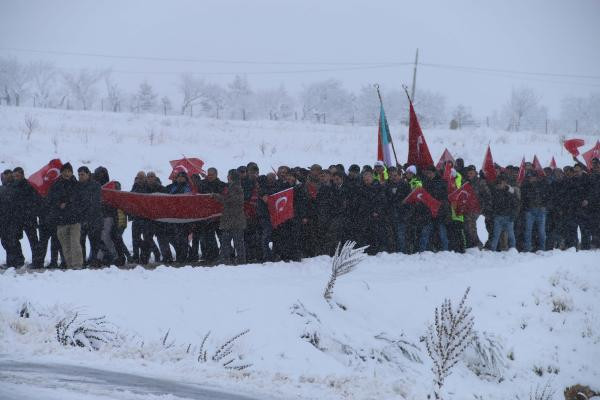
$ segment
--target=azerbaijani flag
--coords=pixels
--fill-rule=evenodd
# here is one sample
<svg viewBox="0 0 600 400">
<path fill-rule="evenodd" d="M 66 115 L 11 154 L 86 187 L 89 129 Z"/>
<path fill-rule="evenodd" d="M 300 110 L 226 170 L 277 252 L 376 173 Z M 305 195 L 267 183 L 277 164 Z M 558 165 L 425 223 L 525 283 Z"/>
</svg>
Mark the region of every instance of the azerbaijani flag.
<svg viewBox="0 0 600 400">
<path fill-rule="evenodd" d="M 380 112 L 378 132 L 377 161 L 383 161 L 386 166 L 392 166 L 396 164 L 392 161 L 391 153 L 391 141 L 392 141 L 388 123 L 385 114 L 383 104 L 380 107 Z"/>
</svg>

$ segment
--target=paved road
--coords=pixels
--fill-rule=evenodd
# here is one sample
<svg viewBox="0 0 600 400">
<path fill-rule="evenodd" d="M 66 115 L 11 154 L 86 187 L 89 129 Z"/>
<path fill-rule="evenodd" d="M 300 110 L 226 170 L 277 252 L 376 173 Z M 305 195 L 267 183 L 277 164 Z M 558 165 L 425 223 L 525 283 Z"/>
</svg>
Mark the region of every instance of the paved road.
<svg viewBox="0 0 600 400">
<path fill-rule="evenodd" d="M 257 400 L 252 398 L 203 388 L 199 385 L 179 382 L 164 379 L 150 378 L 131 374 L 78 366 L 58 364 L 48 364 L 21 362 L 0 359 L 0 400 L 28 400 L 53 398 L 108 399 L 142 399 L 146 397 L 171 395 L 181 399 L 208 400 Z M 52 390 L 61 392 L 53 395 Z"/>
</svg>

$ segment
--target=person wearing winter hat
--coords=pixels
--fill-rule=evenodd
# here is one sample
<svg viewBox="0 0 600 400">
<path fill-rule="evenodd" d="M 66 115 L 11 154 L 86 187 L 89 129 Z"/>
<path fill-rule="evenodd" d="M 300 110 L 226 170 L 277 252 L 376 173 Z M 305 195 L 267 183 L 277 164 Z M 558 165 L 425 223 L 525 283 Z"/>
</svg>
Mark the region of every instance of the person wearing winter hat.
<svg viewBox="0 0 600 400">
<path fill-rule="evenodd" d="M 73 169 L 70 163 L 66 162 L 60 169 L 60 177 L 51 187 L 47 197 L 49 208 L 50 218 L 57 227 L 57 235 L 63 251 L 67 267 L 73 269 L 78 269 L 82 267 L 83 261 L 83 256 L 80 242 L 82 213 L 83 214 L 81 196 L 80 185 L 73 175 Z"/>
<path fill-rule="evenodd" d="M 388 179 L 388 172 L 386 167 L 383 161 L 379 160 L 377 161 L 376 161 L 374 165 L 373 178 L 381 184 L 384 184 Z"/>
<path fill-rule="evenodd" d="M 417 170 L 415 166 L 411 165 L 406 168 L 406 169 L 405 173 L 407 181 L 408 181 L 411 188 L 413 190 L 419 187 L 422 187 L 422 182 L 417 176 Z"/>
</svg>

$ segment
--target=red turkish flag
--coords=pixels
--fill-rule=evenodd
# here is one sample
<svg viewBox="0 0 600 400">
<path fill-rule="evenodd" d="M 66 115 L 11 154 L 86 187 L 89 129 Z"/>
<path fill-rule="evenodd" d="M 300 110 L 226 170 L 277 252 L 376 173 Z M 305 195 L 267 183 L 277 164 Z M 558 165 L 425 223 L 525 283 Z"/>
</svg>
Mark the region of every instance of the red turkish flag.
<svg viewBox="0 0 600 400">
<path fill-rule="evenodd" d="M 294 217 L 294 188 L 290 188 L 268 196 L 267 205 L 269 211 L 271 222 L 274 229 L 286 221 Z"/>
<path fill-rule="evenodd" d="M 490 147 L 489 144 L 484 158 L 483 164 L 483 168 L 482 168 L 485 175 L 486 180 L 490 183 L 494 182 L 497 178 L 497 174 L 494 166 L 494 162 L 492 156 Z"/>
<path fill-rule="evenodd" d="M 445 166 L 448 161 L 452 161 L 452 165 L 455 165 L 455 160 L 447 148 L 446 148 L 442 154 L 436 166 L 436 169 L 440 170 L 441 169 Z"/>
<path fill-rule="evenodd" d="M 424 188 L 420 187 L 415 189 L 404 199 L 403 203 L 408 204 L 413 204 L 419 202 L 423 203 L 428 207 L 434 218 L 437 217 L 439 209 L 441 206 L 441 202 L 433 197 L 424 189 Z"/>
<path fill-rule="evenodd" d="M 455 206 L 455 210 L 457 214 L 461 215 L 467 213 L 480 213 L 480 206 L 479 201 L 470 183 L 466 182 L 462 187 L 457 189 L 448 196 L 449 201 Z"/>
<path fill-rule="evenodd" d="M 585 161 L 588 168 L 591 169 L 592 167 L 592 159 L 596 158 L 600 158 L 600 141 L 597 141 L 596 145 L 591 149 L 584 153 L 583 152 L 583 157 Z"/>
<path fill-rule="evenodd" d="M 557 166 L 554 156 L 553 156 L 550 163 L 549 167 L 553 169 L 553 170 L 557 168 Z"/>
<path fill-rule="evenodd" d="M 409 138 L 408 164 L 422 168 L 434 165 L 424 136 L 419 124 L 412 102 L 410 102 Z"/>
<path fill-rule="evenodd" d="M 60 174 L 60 169 L 63 165 L 60 159 L 53 159 L 45 166 L 33 174 L 29 176 L 28 181 L 36 190 L 41 196 L 45 197 L 48 193 L 53 183 L 59 178 Z"/>
<path fill-rule="evenodd" d="M 564 146 L 567 151 L 574 156 L 578 156 L 580 154 L 578 148 L 584 145 L 585 143 L 583 139 L 569 139 L 564 142 Z"/>
<path fill-rule="evenodd" d="M 520 184 L 524 181 L 525 177 L 525 157 L 523 157 L 519 170 L 517 178 L 517 183 Z"/>
<path fill-rule="evenodd" d="M 201 169 L 205 162 L 197 158 L 188 158 L 184 157 L 183 159 L 169 161 L 173 169 L 169 177 L 170 180 L 174 179 L 179 172 L 186 172 L 189 178 L 194 174 L 199 174 L 205 177 L 205 171 Z"/>
<path fill-rule="evenodd" d="M 537 155 L 534 155 L 533 164 L 534 169 L 539 177 L 545 177 L 546 175 L 537 157 Z"/>
</svg>

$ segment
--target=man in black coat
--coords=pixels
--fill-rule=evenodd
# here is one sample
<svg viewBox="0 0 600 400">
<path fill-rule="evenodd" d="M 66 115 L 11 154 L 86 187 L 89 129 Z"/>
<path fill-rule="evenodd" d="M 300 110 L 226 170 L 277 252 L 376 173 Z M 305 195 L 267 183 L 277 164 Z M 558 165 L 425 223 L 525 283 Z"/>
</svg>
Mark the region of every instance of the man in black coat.
<svg viewBox="0 0 600 400">
<path fill-rule="evenodd" d="M 66 163 L 61 168 L 61 173 L 59 178 L 52 186 L 48 194 L 50 218 L 57 226 L 57 235 L 61 245 L 65 259 L 68 268 L 76 269 L 81 268 L 83 262 L 81 244 L 80 245 L 82 213 L 82 201 L 79 183 L 73 175 L 73 170 L 70 163 Z"/>
<path fill-rule="evenodd" d="M 7 267 L 20 267 L 24 265 L 24 260 L 19 241 L 22 236 L 22 230 L 19 230 L 18 222 L 15 219 L 15 204 L 16 192 L 12 184 L 12 172 L 10 169 L 4 171 L 1 175 L 2 186 L 0 186 L 0 241 L 6 252 L 6 263 Z"/>
<path fill-rule="evenodd" d="M 402 178 L 402 176 L 396 167 L 390 167 L 388 170 L 389 177 L 385 187 L 385 192 L 387 203 L 387 207 L 389 218 L 391 222 L 394 234 L 394 250 L 398 252 L 407 253 L 406 238 L 407 219 L 409 211 L 409 205 L 403 204 L 403 200 L 410 194 L 411 190 L 410 186 L 407 181 Z"/>
<path fill-rule="evenodd" d="M 440 250 L 444 251 L 448 251 L 449 247 L 448 233 L 446 223 L 450 217 L 450 209 L 448 199 L 448 193 L 447 182 L 442 179 L 437 172 L 434 166 L 430 166 L 423 169 L 423 188 L 434 198 L 441 202 L 440 208 L 436 217 L 431 216 L 429 211 L 427 215 L 431 217 L 430 222 L 423 227 L 420 238 L 420 251 L 428 251 L 429 245 L 432 234 L 437 231 L 439 235 Z"/>
<path fill-rule="evenodd" d="M 581 235 L 580 249 L 585 250 L 590 249 L 591 241 L 591 233 L 592 227 L 590 202 L 592 193 L 588 174 L 584 172 L 584 167 L 580 164 L 576 164 L 573 168 L 573 175 L 566 180 L 566 194 L 569 200 L 570 207 L 567 212 L 567 247 L 576 247 L 578 242 L 577 233 L 577 228 L 579 228 Z"/>
<path fill-rule="evenodd" d="M 101 237 L 103 226 L 101 186 L 92 179 L 92 174 L 88 167 L 83 166 L 78 169 L 79 184 L 81 195 L 82 221 L 81 224 L 81 240 L 80 240 L 84 265 L 89 264 L 96 267 L 100 265 L 98 258 L 98 254 L 102 243 Z M 90 246 L 90 253 L 86 261 L 86 237 L 89 238 Z"/>
<path fill-rule="evenodd" d="M 373 174 L 369 170 L 362 173 L 363 179 L 362 185 L 357 188 L 356 199 L 358 224 L 359 240 L 358 244 L 362 246 L 368 245 L 367 254 L 374 255 L 383 250 L 383 246 L 385 242 L 385 232 L 383 228 L 383 221 L 385 214 L 385 208 L 386 204 L 385 197 L 383 190 L 379 182 L 374 181 Z"/>
<path fill-rule="evenodd" d="M 516 242 L 514 228 L 514 222 L 519 209 L 519 201 L 515 193 L 515 189 L 508 184 L 508 176 L 501 175 L 497 178 L 496 185 L 491 187 L 491 206 L 493 218 L 493 233 L 490 245 L 490 250 L 496 251 L 502 232 L 507 232 L 509 245 L 509 248 L 516 248 Z"/>
<path fill-rule="evenodd" d="M 526 174 L 526 180 L 521 187 L 521 196 L 522 208 L 525 214 L 524 251 L 529 253 L 532 249 L 532 239 L 533 227 L 535 224 L 537 228 L 538 246 L 538 250 L 545 250 L 546 244 L 546 229 L 547 209 L 550 204 L 550 186 L 544 178 L 538 178 L 536 171 L 528 171 Z"/>
<path fill-rule="evenodd" d="M 41 197 L 28 181 L 24 178 L 24 171 L 20 166 L 13 170 L 13 184 L 15 198 L 14 199 L 14 217 L 17 224 L 17 228 L 20 232 L 24 232 L 29 242 L 32 255 L 32 263 L 31 267 L 36 268 L 40 268 L 44 266 L 35 261 L 39 258 L 38 253 L 40 250 L 38 234 L 38 216 L 40 212 L 41 204 Z M 20 252 L 21 250 L 20 242 L 18 246 Z"/>
</svg>

